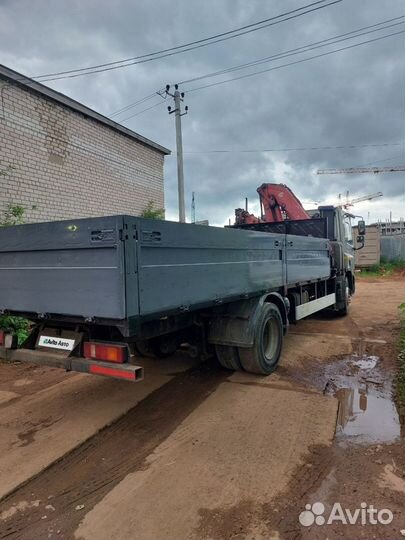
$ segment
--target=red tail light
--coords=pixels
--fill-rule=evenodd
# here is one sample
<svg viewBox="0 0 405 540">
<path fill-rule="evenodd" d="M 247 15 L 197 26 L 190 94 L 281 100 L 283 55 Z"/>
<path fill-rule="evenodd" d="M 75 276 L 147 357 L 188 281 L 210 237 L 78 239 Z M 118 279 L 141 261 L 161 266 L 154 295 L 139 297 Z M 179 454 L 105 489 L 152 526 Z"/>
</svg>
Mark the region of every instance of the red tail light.
<svg viewBox="0 0 405 540">
<path fill-rule="evenodd" d="M 107 344 L 95 342 L 85 342 L 83 345 L 83 356 L 87 358 L 117 363 L 123 363 L 128 361 L 128 349 L 127 345 Z"/>
<path fill-rule="evenodd" d="M 4 345 L 5 339 L 5 332 L 2 330 L 0 330 L 0 345 Z"/>
</svg>

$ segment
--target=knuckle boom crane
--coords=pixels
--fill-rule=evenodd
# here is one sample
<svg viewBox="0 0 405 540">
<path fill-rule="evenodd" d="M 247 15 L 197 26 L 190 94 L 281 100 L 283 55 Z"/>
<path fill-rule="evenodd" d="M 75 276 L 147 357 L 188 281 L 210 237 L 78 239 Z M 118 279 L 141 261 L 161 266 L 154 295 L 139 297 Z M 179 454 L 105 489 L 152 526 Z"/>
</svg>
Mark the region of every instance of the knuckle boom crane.
<svg viewBox="0 0 405 540">
<path fill-rule="evenodd" d="M 235 209 L 235 225 L 278 222 L 286 220 L 306 220 L 311 218 L 305 210 L 299 200 L 289 188 L 284 184 L 268 183 L 264 183 L 257 188 L 260 200 L 261 214 L 260 218 L 240 208 Z"/>
</svg>

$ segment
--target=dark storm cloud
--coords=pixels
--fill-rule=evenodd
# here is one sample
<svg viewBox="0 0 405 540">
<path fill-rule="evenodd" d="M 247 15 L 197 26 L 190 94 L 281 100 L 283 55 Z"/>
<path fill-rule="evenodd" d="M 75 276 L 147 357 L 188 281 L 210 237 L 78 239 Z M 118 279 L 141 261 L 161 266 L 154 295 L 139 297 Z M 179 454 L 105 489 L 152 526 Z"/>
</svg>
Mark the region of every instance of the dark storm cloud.
<svg viewBox="0 0 405 540">
<path fill-rule="evenodd" d="M 389 159 L 376 164 L 387 165 L 403 163 L 403 147 L 397 147 L 263 153 L 200 154 L 187 152 L 218 149 L 263 149 L 310 146 L 364 145 L 378 143 L 396 143 L 404 140 L 404 39 L 402 35 L 339 53 L 242 80 L 188 93 L 193 87 L 227 78 L 221 77 L 183 86 L 191 113 L 183 119 L 187 208 L 189 213 L 192 191 L 196 191 L 197 219 L 209 218 L 212 223 L 223 223 L 247 195 L 252 202 L 257 201 L 256 187 L 265 181 L 286 182 L 305 202 L 333 199 L 348 189 L 353 196 L 382 190 L 385 196 L 386 205 L 369 204 L 373 218 L 386 218 L 391 208 L 397 216 L 405 215 L 403 174 L 342 176 L 316 176 L 316 168 L 359 166 Z M 84 66 L 142 54 L 204 37 L 284 12 L 310 2 L 299 0 L 265 2 L 259 1 L 219 0 L 171 2 L 160 0 L 102 2 L 94 0 L 62 2 L 20 0 L 0 3 L 1 53 L 3 63 L 31 75 Z M 151 63 L 86 77 L 48 84 L 106 114 L 127 105 L 165 85 L 263 57 L 326 38 L 404 14 L 402 0 L 345 0 L 340 3 L 282 24 L 215 45 Z M 165 106 L 160 106 L 124 122 L 128 127 L 175 150 L 173 117 L 168 117 Z M 177 210 L 175 155 L 166 159 L 166 204 L 169 216 L 175 217 Z M 158 101 L 157 97 L 116 118 L 123 119 Z M 398 31 L 398 26 L 380 34 Z"/>
</svg>

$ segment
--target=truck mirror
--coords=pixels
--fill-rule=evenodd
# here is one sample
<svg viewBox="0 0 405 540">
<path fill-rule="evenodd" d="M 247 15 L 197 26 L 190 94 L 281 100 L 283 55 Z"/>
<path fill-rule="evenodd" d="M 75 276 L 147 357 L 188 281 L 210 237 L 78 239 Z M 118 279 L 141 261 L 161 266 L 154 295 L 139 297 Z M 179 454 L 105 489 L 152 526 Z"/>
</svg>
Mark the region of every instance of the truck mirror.
<svg viewBox="0 0 405 540">
<path fill-rule="evenodd" d="M 366 228 L 365 221 L 363 220 L 359 220 L 358 223 L 358 234 L 363 236 L 364 235 L 366 234 Z"/>
<path fill-rule="evenodd" d="M 363 244 L 364 242 L 364 235 L 358 235 L 357 238 L 357 243 L 359 243 Z"/>
</svg>

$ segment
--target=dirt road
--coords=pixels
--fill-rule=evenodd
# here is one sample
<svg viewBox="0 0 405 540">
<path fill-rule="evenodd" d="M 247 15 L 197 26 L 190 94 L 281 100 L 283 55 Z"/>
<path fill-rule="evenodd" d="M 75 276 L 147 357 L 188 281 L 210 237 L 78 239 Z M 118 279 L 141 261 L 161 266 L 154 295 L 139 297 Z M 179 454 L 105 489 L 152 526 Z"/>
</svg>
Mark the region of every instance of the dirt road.
<svg viewBox="0 0 405 540">
<path fill-rule="evenodd" d="M 349 316 L 342 319 L 327 316 L 309 319 L 294 327 L 287 338 L 280 367 L 270 378 L 224 371 L 212 364 L 190 365 L 180 354 L 167 361 L 149 361 L 144 384 L 135 385 L 17 365 L 0 365 L 0 471 L 1 475 L 0 538 L 35 540 L 45 538 L 171 540 L 238 539 L 399 538 L 405 527 L 403 510 L 404 482 L 404 453 L 397 414 L 390 395 L 395 363 L 395 342 L 398 331 L 397 306 L 405 297 L 402 281 L 390 280 L 361 281 Z M 360 518 L 355 524 L 323 523 L 336 502 L 354 512 L 358 508 Z M 393 512 L 390 523 L 361 523 L 360 511 L 371 505 Z"/>
</svg>

